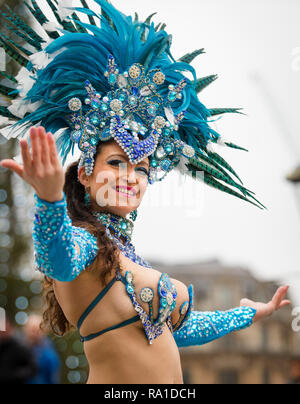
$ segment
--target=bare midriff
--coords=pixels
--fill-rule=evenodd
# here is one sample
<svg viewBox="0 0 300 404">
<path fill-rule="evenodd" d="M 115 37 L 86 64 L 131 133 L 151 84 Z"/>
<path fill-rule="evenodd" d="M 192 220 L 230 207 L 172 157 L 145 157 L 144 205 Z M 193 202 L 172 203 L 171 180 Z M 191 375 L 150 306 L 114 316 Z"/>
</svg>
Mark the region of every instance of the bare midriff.
<svg viewBox="0 0 300 404">
<path fill-rule="evenodd" d="M 183 384 L 183 380 L 179 350 L 169 327 L 165 324 L 162 334 L 150 344 L 147 338 L 141 320 L 132 324 L 108 332 L 98 337 L 84 343 L 84 351 L 89 364 L 89 371 L 88 384 Z M 118 281 L 114 285 L 88 316 L 80 329 L 80 333 L 83 337 L 100 331 L 136 316 L 136 312 L 122 282 Z M 99 275 L 87 271 L 81 275 L 74 281 L 68 284 L 55 281 L 55 294 L 67 318 L 71 324 L 76 325 L 80 316 L 91 302 L 104 287 L 101 283 Z M 121 253 L 120 258 L 121 273 L 124 277 L 129 267 L 134 277 L 134 286 L 138 292 L 144 287 L 151 287 L 156 293 L 153 302 L 154 317 L 158 316 L 159 300 L 157 286 L 161 273 L 153 269 L 148 269 L 135 264 Z M 145 311 L 149 312 L 147 304 L 139 301 Z"/>
</svg>

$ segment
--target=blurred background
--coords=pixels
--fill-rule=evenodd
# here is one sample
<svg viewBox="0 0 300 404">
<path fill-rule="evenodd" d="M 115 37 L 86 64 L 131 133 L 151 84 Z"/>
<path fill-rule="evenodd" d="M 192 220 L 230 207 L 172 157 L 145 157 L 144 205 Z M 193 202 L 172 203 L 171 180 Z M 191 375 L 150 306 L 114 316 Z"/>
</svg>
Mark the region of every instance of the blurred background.
<svg viewBox="0 0 300 404">
<path fill-rule="evenodd" d="M 244 115 L 227 115 L 211 124 L 227 140 L 246 148 L 249 152 L 220 148 L 219 152 L 235 169 L 245 184 L 269 210 L 262 211 L 245 202 L 205 186 L 197 194 L 193 180 L 187 179 L 183 185 L 175 171 L 163 181 L 149 188 L 139 212 L 133 239 L 137 252 L 152 263 L 154 268 L 170 273 L 186 284 L 193 283 L 196 295 L 195 308 L 200 311 L 224 310 L 238 306 L 242 297 L 265 302 L 271 298 L 278 285 L 290 284 L 289 296 L 293 306 L 284 309 L 265 322 L 202 347 L 181 349 L 185 383 L 256 383 L 267 384 L 300 382 L 300 333 L 292 325 L 297 308 L 300 315 L 300 148 L 298 115 L 300 79 L 300 35 L 298 19 L 300 4 L 297 0 L 255 0 L 242 2 L 237 0 L 161 1 L 114 0 L 113 4 L 127 15 L 134 15 L 135 10 L 143 21 L 154 12 L 158 12 L 153 21 L 167 23 L 166 32 L 173 34 L 172 52 L 175 60 L 199 48 L 205 48 L 205 53 L 192 62 L 199 78 L 218 73 L 219 79 L 198 95 L 200 99 L 208 108 L 226 107 L 243 108 Z M 28 329 L 34 328 L 36 316 L 42 314 L 41 276 L 34 271 L 32 243 L 32 226 L 34 206 L 32 189 L 7 170 L 0 168 L 0 308 L 4 308 L 17 341 L 31 347 L 40 343 L 32 343 Z M 53 369 L 53 376 L 45 381 L 58 383 L 85 383 L 88 373 L 87 363 L 77 333 L 61 338 L 53 336 L 38 336 L 35 341 L 44 340 L 45 353 L 35 352 L 42 366 Z M 19 153 L 18 143 L 13 140 L 7 141 L 0 136 L 0 159 L 11 158 Z M 22 1 L 0 1 L 0 7 L 5 13 L 4 2 L 33 25 Z M 178 203 L 178 195 L 184 193 L 186 200 L 194 201 L 192 215 L 184 202 Z M 46 0 L 39 0 L 39 6 L 46 10 L 50 20 L 55 21 Z M 6 73 L 15 74 L 16 64 L 8 59 L 5 66 Z M 0 32 L 11 35 L 2 18 Z M 78 153 L 68 159 L 67 165 L 80 157 Z M 7 79 L 2 75 L 0 85 L 5 85 Z M 29 376 L 31 367 L 29 360 L 27 369 Z"/>
</svg>

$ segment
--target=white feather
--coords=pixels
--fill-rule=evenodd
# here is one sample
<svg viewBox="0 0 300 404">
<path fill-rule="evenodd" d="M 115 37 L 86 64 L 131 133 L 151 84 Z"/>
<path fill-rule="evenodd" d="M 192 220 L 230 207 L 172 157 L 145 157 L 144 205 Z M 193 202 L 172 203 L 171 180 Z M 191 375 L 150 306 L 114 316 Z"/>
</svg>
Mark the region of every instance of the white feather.
<svg viewBox="0 0 300 404">
<path fill-rule="evenodd" d="M 165 110 L 165 114 L 168 120 L 171 124 L 172 125 L 174 126 L 175 124 L 175 118 L 174 113 L 172 109 L 173 108 L 167 107 L 165 107 L 164 110 Z"/>
<path fill-rule="evenodd" d="M 8 111 L 12 113 L 14 115 L 19 118 L 23 118 L 25 114 L 27 111 L 27 107 L 22 97 L 19 97 L 14 100 L 13 100 L 11 105 L 8 107 Z"/>
<path fill-rule="evenodd" d="M 41 70 L 45 68 L 48 64 L 52 62 L 53 59 L 49 57 L 49 56 L 46 52 L 42 51 L 41 51 L 30 56 L 29 58 L 34 66 L 37 70 Z"/>
<path fill-rule="evenodd" d="M 58 29 L 63 29 L 63 27 L 57 22 L 47 21 L 49 22 L 45 22 L 42 26 L 46 31 L 52 32 L 57 30 Z"/>
<path fill-rule="evenodd" d="M 73 7 L 73 0 L 58 0 L 58 7 L 57 12 L 61 20 L 64 21 L 66 18 L 74 13 L 74 10 L 70 10 L 66 8 L 69 7 Z"/>
<path fill-rule="evenodd" d="M 222 137 L 220 137 L 217 142 L 218 145 L 222 146 L 226 146 L 225 141 L 226 140 Z"/>
<path fill-rule="evenodd" d="M 24 97 L 31 89 L 35 83 L 36 79 L 36 74 L 29 71 L 25 68 L 22 68 L 16 77 L 18 84 L 17 88 L 19 91 L 19 96 Z"/>
<path fill-rule="evenodd" d="M 17 163 L 21 165 L 22 164 L 23 166 L 23 160 L 21 152 L 20 154 L 19 154 L 14 157 L 13 156 L 13 160 L 17 162 Z"/>
<path fill-rule="evenodd" d="M 27 140 L 30 136 L 30 126 L 28 129 L 28 122 L 26 123 L 21 124 L 23 125 L 18 125 L 14 128 L 12 128 L 12 124 L 2 129 L 0 129 L 0 134 L 4 136 L 4 137 L 8 139 L 21 137 Z M 41 126 L 41 121 L 35 125 L 36 127 Z"/>
<path fill-rule="evenodd" d="M 49 39 L 49 40 L 42 44 L 41 45 L 43 51 L 45 51 L 46 48 L 54 41 L 53 39 Z"/>
<path fill-rule="evenodd" d="M 0 116 L 0 126 L 4 127 L 5 126 L 12 125 L 14 122 L 15 124 L 15 122 L 11 120 L 7 117 L 4 117 Z"/>
<path fill-rule="evenodd" d="M 34 103 L 32 103 L 28 100 L 24 101 L 23 97 L 19 97 L 14 100 L 13 100 L 11 105 L 8 108 L 9 112 L 10 112 L 14 115 L 19 118 L 23 118 L 27 112 L 31 113 L 35 111 L 42 105 L 42 101 L 38 101 Z"/>
<path fill-rule="evenodd" d="M 213 146 L 210 142 L 209 144 L 208 142 L 207 147 L 208 152 L 213 153 L 215 153 L 215 151 Z"/>
</svg>

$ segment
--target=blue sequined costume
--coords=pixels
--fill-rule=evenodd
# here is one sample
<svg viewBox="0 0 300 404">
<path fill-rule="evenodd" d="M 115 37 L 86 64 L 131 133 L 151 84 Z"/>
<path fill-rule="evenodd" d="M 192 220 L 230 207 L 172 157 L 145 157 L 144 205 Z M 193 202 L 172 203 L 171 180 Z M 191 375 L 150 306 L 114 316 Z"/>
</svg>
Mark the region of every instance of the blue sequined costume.
<svg viewBox="0 0 300 404">
<path fill-rule="evenodd" d="M 91 340 L 113 329 L 119 328 L 141 320 L 145 330 L 145 334 L 150 344 L 162 334 L 165 323 L 167 324 L 174 337 L 178 347 L 184 347 L 204 344 L 221 337 L 231 332 L 243 329 L 250 326 L 257 311 L 249 307 L 239 307 L 228 311 L 200 312 L 193 310 L 193 286 L 189 286 L 189 302 L 184 302 L 180 309 L 180 320 L 173 326 L 171 319 L 171 314 L 176 305 L 176 291 L 167 274 L 162 275 L 158 288 L 160 296 L 160 313 L 158 319 L 153 318 L 151 308 L 151 302 L 154 292 L 149 288 L 144 288 L 142 300 L 149 303 L 149 316 L 138 302 L 136 296 L 132 281 L 132 273 L 128 270 L 124 278 L 119 272 L 107 287 L 91 304 L 79 319 L 78 325 L 79 329 L 86 317 L 117 280 L 122 281 L 138 315 L 114 327 L 86 337 L 81 337 L 82 342 Z M 73 226 L 67 212 L 67 206 L 65 194 L 63 200 L 52 203 L 42 200 L 35 194 L 36 211 L 34 220 L 33 235 L 36 262 L 38 270 L 51 278 L 64 282 L 72 281 L 83 271 L 94 262 L 98 250 L 96 238 L 84 229 Z M 81 254 L 77 253 L 76 244 L 80 247 Z"/>
</svg>

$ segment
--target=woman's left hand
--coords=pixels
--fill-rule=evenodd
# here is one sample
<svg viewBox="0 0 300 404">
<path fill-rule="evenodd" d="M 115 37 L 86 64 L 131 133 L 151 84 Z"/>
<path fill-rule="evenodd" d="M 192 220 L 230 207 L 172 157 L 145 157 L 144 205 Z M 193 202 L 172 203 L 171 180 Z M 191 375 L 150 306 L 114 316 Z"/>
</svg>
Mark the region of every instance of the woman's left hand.
<svg viewBox="0 0 300 404">
<path fill-rule="evenodd" d="M 271 300 L 268 304 L 263 303 L 255 302 L 248 299 L 242 299 L 240 303 L 241 306 L 245 306 L 250 307 L 258 311 L 253 319 L 253 323 L 268 317 L 272 315 L 276 311 L 292 303 L 288 300 L 283 300 L 290 286 L 283 286 L 278 289 Z"/>
</svg>

